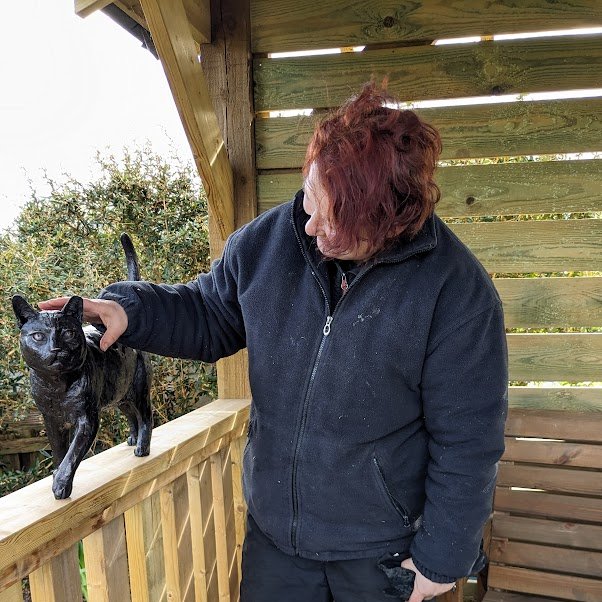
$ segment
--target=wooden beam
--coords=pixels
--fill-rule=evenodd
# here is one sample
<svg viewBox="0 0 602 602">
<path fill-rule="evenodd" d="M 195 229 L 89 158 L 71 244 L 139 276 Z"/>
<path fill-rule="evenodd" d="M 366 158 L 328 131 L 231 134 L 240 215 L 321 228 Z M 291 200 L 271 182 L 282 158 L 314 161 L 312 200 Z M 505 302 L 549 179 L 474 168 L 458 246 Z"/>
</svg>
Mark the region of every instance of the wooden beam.
<svg viewBox="0 0 602 602">
<path fill-rule="evenodd" d="M 200 44 L 211 43 L 211 23 L 210 0 L 184 0 L 184 5 L 190 28 L 195 41 Z"/>
<path fill-rule="evenodd" d="M 112 0 L 75 0 L 74 4 L 75 12 L 80 17 L 84 18 L 88 16 L 94 12 L 103 8 L 112 3 Z"/>
<path fill-rule="evenodd" d="M 254 128 L 253 87 L 251 71 L 250 30 L 250 0 L 212 0 L 211 8 L 213 44 L 201 46 L 202 63 L 211 95 L 214 100 L 217 117 L 225 139 L 234 176 L 235 224 L 236 229 L 257 216 Z M 247 354 L 245 350 L 218 362 L 218 389 L 222 395 L 232 398 L 250 397 L 250 388 L 248 382 Z M 215 226 L 214 216 L 210 206 L 210 233 L 211 255 L 215 259 L 222 254 L 225 241 Z"/>
<path fill-rule="evenodd" d="M 140 0 L 156 48 L 162 63 L 200 174 L 209 203 L 221 235 L 224 239 L 234 230 L 233 176 L 226 149 L 209 93 L 206 79 L 198 59 L 199 53 L 191 32 L 183 0 Z"/>
</svg>

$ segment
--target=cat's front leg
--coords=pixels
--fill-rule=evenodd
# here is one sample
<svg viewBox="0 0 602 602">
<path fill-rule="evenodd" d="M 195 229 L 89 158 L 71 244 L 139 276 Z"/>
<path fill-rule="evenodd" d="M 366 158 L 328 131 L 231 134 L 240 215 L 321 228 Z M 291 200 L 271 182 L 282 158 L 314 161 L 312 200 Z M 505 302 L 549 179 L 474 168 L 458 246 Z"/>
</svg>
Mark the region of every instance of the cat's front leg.
<svg viewBox="0 0 602 602">
<path fill-rule="evenodd" d="M 69 448 L 69 429 L 65 426 L 63 421 L 58 420 L 53 414 L 47 413 L 43 413 L 43 418 L 47 436 L 51 448 L 53 465 L 56 469 L 60 465 L 66 455 Z"/>
<path fill-rule="evenodd" d="M 94 413 L 90 412 L 87 415 L 79 417 L 75 426 L 75 434 L 68 451 L 59 467 L 54 473 L 52 490 L 56 499 L 65 499 L 71 496 L 73 481 L 76 470 L 90 448 L 97 434 L 99 426 L 99 417 L 97 412 Z"/>
</svg>

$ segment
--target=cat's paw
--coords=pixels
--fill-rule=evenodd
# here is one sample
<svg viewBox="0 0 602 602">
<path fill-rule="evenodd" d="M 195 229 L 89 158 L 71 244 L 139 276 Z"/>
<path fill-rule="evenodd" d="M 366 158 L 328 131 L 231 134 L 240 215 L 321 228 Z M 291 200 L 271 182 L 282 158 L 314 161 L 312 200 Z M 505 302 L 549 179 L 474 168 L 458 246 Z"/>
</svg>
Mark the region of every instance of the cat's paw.
<svg viewBox="0 0 602 602">
<path fill-rule="evenodd" d="M 137 437 L 136 437 L 133 435 L 129 435 L 127 439 L 127 444 L 128 446 L 132 446 L 136 445 L 137 441 Z"/>
<path fill-rule="evenodd" d="M 134 451 L 135 456 L 139 457 L 148 456 L 150 452 L 150 447 L 137 447 Z"/>
<path fill-rule="evenodd" d="M 70 497 L 72 491 L 73 479 L 63 475 L 58 469 L 54 474 L 52 489 L 55 499 L 66 499 Z"/>
</svg>

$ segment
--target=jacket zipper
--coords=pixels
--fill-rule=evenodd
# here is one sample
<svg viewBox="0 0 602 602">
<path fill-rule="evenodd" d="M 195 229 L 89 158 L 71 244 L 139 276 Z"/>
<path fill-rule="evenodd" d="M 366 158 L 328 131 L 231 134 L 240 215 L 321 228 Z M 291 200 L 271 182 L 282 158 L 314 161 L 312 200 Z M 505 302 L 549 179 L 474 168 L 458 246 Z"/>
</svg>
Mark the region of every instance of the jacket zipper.
<svg viewBox="0 0 602 602">
<path fill-rule="evenodd" d="M 396 512 L 399 514 L 403 521 L 403 526 L 407 528 L 411 527 L 408 510 L 398 502 L 396 498 L 392 495 L 391 491 L 385 479 L 384 474 L 376 457 L 373 457 L 373 463 L 375 467 L 377 475 L 384 489 L 385 493 Z"/>
</svg>

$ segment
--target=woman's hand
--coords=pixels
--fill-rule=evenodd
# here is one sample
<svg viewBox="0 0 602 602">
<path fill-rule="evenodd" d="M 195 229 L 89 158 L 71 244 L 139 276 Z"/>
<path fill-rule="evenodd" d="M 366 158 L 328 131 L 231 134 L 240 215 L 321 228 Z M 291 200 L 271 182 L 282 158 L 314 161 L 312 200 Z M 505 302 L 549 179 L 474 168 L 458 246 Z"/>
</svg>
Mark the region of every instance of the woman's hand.
<svg viewBox="0 0 602 602">
<path fill-rule="evenodd" d="M 455 583 L 444 584 L 431 581 L 421 574 L 414 565 L 412 558 L 409 558 L 401 562 L 401 567 L 414 571 L 415 573 L 414 589 L 408 602 L 420 602 L 431 599 L 453 589 Z"/>
<path fill-rule="evenodd" d="M 106 351 L 126 331 L 128 324 L 128 318 L 124 308 L 115 301 L 99 299 L 91 299 L 83 298 L 83 305 L 84 321 L 91 323 L 101 323 L 105 326 L 106 331 L 103 335 L 100 342 L 100 347 L 102 351 Z M 38 303 L 41 310 L 61 310 L 70 298 L 68 297 L 60 297 Z"/>
</svg>

